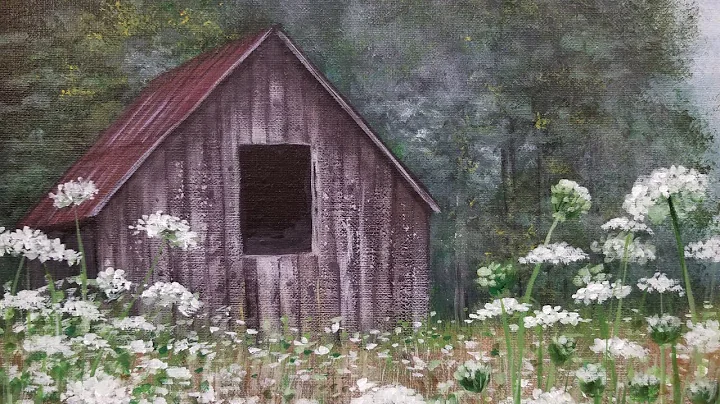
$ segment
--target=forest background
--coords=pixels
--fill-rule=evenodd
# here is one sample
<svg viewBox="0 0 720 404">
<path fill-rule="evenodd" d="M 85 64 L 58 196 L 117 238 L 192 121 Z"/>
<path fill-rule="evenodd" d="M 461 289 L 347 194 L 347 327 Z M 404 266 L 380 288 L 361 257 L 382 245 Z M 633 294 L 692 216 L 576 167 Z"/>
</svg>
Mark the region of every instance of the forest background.
<svg viewBox="0 0 720 404">
<path fill-rule="evenodd" d="M 573 179 L 589 189 L 594 201 L 591 211 L 581 222 L 564 226 L 557 237 L 585 250 L 600 236 L 599 225 L 623 213 L 620 205 L 637 177 L 660 167 L 679 164 L 704 170 L 717 179 L 713 118 L 693 94 L 693 56 L 698 54 L 700 6 L 691 0 L 372 0 L 362 1 L 143 0 L 1 0 L 0 13 L 0 226 L 11 228 L 34 203 L 46 196 L 53 184 L 152 78 L 192 57 L 228 41 L 279 23 L 338 89 L 352 102 L 391 148 L 427 186 L 443 210 L 432 219 L 432 307 L 444 318 L 463 319 L 467 311 L 488 300 L 473 284 L 477 267 L 490 260 L 510 261 L 537 245 L 551 223 L 550 186 L 562 178 Z M 573 268 L 540 275 L 535 296 L 547 305 L 573 293 Z M 675 249 L 669 230 L 657 229 L 658 259 L 643 267 L 634 267 L 632 277 L 648 276 L 660 269 L 679 278 L 679 269 L 672 265 Z M 714 293 L 716 268 L 695 264 L 692 271 L 701 301 Z M 712 219 L 701 209 L 690 222 L 699 229 Z M 0 281 L 6 281 L 15 264 L 3 259 Z M 522 273 L 520 287 L 530 274 Z M 715 93 L 704 98 L 716 102 Z"/>
</svg>

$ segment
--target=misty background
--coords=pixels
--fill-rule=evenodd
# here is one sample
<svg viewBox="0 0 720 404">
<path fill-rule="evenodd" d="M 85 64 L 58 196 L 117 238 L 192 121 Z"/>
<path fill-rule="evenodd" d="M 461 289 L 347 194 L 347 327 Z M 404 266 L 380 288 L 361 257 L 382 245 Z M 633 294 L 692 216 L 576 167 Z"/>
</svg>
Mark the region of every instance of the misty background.
<svg viewBox="0 0 720 404">
<path fill-rule="evenodd" d="M 372 125 L 394 152 L 427 186 L 443 210 L 433 218 L 431 270 L 433 275 L 432 304 L 443 317 L 460 319 L 489 297 L 472 283 L 478 266 L 493 260 L 514 262 L 542 240 L 551 222 L 550 186 L 562 178 L 573 179 L 590 190 L 594 207 L 582 221 L 562 225 L 554 237 L 589 251 L 589 244 L 600 237 L 599 225 L 622 214 L 622 200 L 638 176 L 667 165 L 680 164 L 710 173 L 714 179 L 720 145 L 715 136 L 720 124 L 720 72 L 717 67 L 720 50 L 720 6 L 712 0 L 481 0 L 439 1 L 422 0 L 316 1 L 184 0 L 166 1 L 124 0 L 48 0 L 42 1 L 4 0 L 0 6 L 0 187 L 0 226 L 11 228 L 33 204 L 46 195 L 52 185 L 152 78 L 193 56 L 278 22 Z M 536 283 L 537 298 L 544 303 L 562 302 L 576 289 L 571 280 L 578 267 L 546 269 Z M 679 270 L 669 228 L 656 228 L 657 261 L 632 268 L 632 280 L 661 270 L 677 277 Z M 703 227 L 717 211 L 717 203 L 710 203 L 685 224 L 688 242 L 704 237 Z M 693 277 L 701 286 L 697 297 L 708 299 L 714 293 L 716 268 L 693 263 Z M 0 278 L 6 277 L 15 263 L 0 260 Z M 529 276 L 528 268 L 522 269 L 519 289 Z"/>
</svg>

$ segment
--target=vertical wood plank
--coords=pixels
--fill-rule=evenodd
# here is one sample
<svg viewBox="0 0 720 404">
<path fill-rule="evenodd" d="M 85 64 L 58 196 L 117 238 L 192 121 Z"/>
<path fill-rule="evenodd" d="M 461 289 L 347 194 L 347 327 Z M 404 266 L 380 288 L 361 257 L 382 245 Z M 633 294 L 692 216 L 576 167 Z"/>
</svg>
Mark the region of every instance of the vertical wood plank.
<svg viewBox="0 0 720 404">
<path fill-rule="evenodd" d="M 301 144 L 309 144 L 309 136 L 305 120 L 304 111 L 306 104 L 304 98 L 305 88 L 308 82 L 312 82 L 304 68 L 290 51 L 284 51 L 285 83 L 286 92 L 285 99 L 285 113 L 287 117 L 287 138 L 290 143 Z"/>
<path fill-rule="evenodd" d="M 248 68 L 252 75 L 252 96 L 251 100 L 252 112 L 251 117 L 252 121 L 252 134 L 251 139 L 253 144 L 263 144 L 267 143 L 268 137 L 268 120 L 269 86 L 266 48 L 264 45 L 255 50 L 255 56 Z"/>
<path fill-rule="evenodd" d="M 179 131 L 172 134 L 166 141 L 167 145 L 167 150 L 165 162 L 165 170 L 167 178 L 167 206 L 168 214 L 187 220 L 189 219 L 189 205 L 186 193 L 187 163 L 185 159 L 186 145 L 186 135 Z M 168 254 L 169 258 L 169 282 L 177 282 L 182 284 L 187 287 L 190 287 L 190 271 L 187 258 L 187 252 L 177 249 L 171 249 Z"/>
<path fill-rule="evenodd" d="M 317 304 L 319 297 L 319 284 L 320 280 L 318 270 L 318 257 L 314 254 L 301 254 L 298 258 L 298 266 L 299 276 L 300 326 L 302 332 L 317 331 L 320 329 L 318 320 L 319 312 Z"/>
<path fill-rule="evenodd" d="M 165 170 L 165 146 L 161 145 L 145 162 L 131 181 L 140 181 L 141 215 L 148 215 L 160 211 L 167 212 L 167 178 Z M 152 280 L 153 282 L 162 281 L 166 282 L 170 279 L 169 272 L 169 257 L 166 245 L 162 256 L 158 257 Z M 145 247 L 144 252 L 149 266 L 152 262 L 152 258 L 158 254 L 161 242 L 157 239 L 149 239 L 143 235 L 139 235 L 139 237 L 144 240 Z"/>
<path fill-rule="evenodd" d="M 392 226 L 392 267 L 394 314 L 394 320 L 402 319 L 406 320 L 411 318 L 414 277 L 414 263 L 412 259 L 413 232 L 412 223 L 412 198 L 404 181 L 397 177 L 394 180 L 395 193 Z"/>
<path fill-rule="evenodd" d="M 222 172 L 224 215 L 222 220 L 225 237 L 226 280 L 226 299 L 231 311 L 231 315 L 244 320 L 245 312 L 245 277 L 242 271 L 241 259 L 242 249 L 242 242 L 240 216 L 240 169 L 238 151 L 241 136 L 250 134 L 248 114 L 247 89 L 243 90 L 243 83 L 247 83 L 246 75 L 239 75 L 237 71 L 223 88 L 220 98 L 220 118 L 221 126 L 220 163 Z"/>
<path fill-rule="evenodd" d="M 257 268 L 258 309 L 260 327 L 265 330 L 270 331 L 275 331 L 280 329 L 280 277 L 279 256 L 256 256 Z"/>
<path fill-rule="evenodd" d="M 280 309 L 280 317 L 286 317 L 290 327 L 299 327 L 298 319 L 300 314 L 300 306 L 298 276 L 298 255 L 284 255 L 279 257 L 279 287 Z"/>
<path fill-rule="evenodd" d="M 275 37 L 273 41 L 268 41 L 268 54 L 265 65 L 268 76 L 268 91 L 269 95 L 268 108 L 268 143 L 287 143 L 287 117 L 285 113 L 285 77 L 283 50 L 286 47 Z"/>
<path fill-rule="evenodd" d="M 429 258 L 429 212 L 417 198 L 413 210 L 413 231 L 414 244 L 412 248 L 412 253 L 414 265 L 413 269 L 414 275 L 412 306 L 412 313 L 413 321 L 421 321 L 426 318 L 429 308 L 429 270 L 428 266 Z"/>
<path fill-rule="evenodd" d="M 339 182 L 337 186 L 338 191 L 337 198 L 336 226 L 341 227 L 336 231 L 340 236 L 337 240 L 337 254 L 340 265 L 341 297 L 341 312 L 346 326 L 352 329 L 358 329 L 359 306 L 359 279 L 360 273 L 358 229 L 359 225 L 359 181 L 360 183 L 358 136 L 355 127 L 343 116 L 338 116 L 336 120 L 335 136 L 336 142 L 341 143 L 342 147 L 339 156 L 341 163 L 342 174 L 336 176 Z"/>
<path fill-rule="evenodd" d="M 375 327 L 382 328 L 386 320 L 392 317 L 394 308 L 393 295 L 392 258 L 392 231 L 394 187 L 393 182 L 392 169 L 386 161 L 377 161 L 375 173 L 375 217 L 377 221 L 378 231 L 377 268 L 375 273 L 373 293 L 374 313 L 374 319 Z"/>
<path fill-rule="evenodd" d="M 259 302 L 258 277 L 257 260 L 253 257 L 243 257 L 241 261 L 242 268 L 243 270 L 246 294 L 245 313 L 248 328 L 260 329 Z"/>
<path fill-rule="evenodd" d="M 368 142 L 360 142 L 361 152 L 361 157 L 359 169 L 363 174 L 360 179 L 359 221 L 358 238 L 359 245 L 358 316 L 358 326 L 360 330 L 368 330 L 374 327 L 373 310 L 373 295 L 375 272 L 377 265 L 379 242 L 379 224 L 376 219 L 375 176 L 376 152 Z"/>
</svg>

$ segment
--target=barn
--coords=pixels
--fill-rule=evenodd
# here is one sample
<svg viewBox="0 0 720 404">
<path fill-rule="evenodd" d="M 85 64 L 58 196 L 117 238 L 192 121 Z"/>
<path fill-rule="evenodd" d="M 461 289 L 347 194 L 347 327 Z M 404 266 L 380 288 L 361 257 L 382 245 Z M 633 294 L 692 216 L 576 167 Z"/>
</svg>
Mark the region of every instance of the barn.
<svg viewBox="0 0 720 404">
<path fill-rule="evenodd" d="M 201 55 L 156 78 L 57 183 L 63 183 L 80 177 L 94 181 L 100 190 L 96 197 L 77 208 L 90 269 L 110 266 L 127 270 L 135 282 L 141 280 L 159 246 L 158 241 L 136 236 L 127 228 L 143 215 L 160 210 L 187 220 L 200 237 L 199 247 L 187 251 L 171 250 L 160 257 L 154 281 L 178 281 L 195 292 L 212 308 L 229 306 L 233 314 L 253 327 L 277 327 L 284 316 L 292 326 L 313 330 L 327 325 L 331 318 L 342 316 L 344 325 L 350 329 L 386 328 L 398 320 L 418 320 L 426 315 L 429 300 L 428 261 L 430 216 L 440 208 L 420 182 L 397 160 L 364 120 L 280 28 L 274 27 Z M 46 197 L 19 223 L 59 235 L 72 246 L 75 215 L 71 209 L 56 210 Z"/>
</svg>

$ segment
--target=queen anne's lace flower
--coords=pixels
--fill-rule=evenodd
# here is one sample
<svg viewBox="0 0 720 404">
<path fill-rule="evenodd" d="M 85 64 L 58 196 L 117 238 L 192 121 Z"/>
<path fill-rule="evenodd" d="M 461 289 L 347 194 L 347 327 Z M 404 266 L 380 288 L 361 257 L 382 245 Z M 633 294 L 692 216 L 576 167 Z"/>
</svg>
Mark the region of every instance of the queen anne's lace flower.
<svg viewBox="0 0 720 404">
<path fill-rule="evenodd" d="M 647 317 L 646 319 L 648 326 L 647 330 L 651 337 L 656 343 L 661 344 L 673 343 L 680 337 L 682 325 L 681 320 L 677 317 L 668 314 L 664 314 L 661 316 L 657 316 Z"/>
<path fill-rule="evenodd" d="M 126 404 L 131 402 L 131 397 L 128 387 L 124 385 L 121 381 L 100 371 L 94 376 L 81 381 L 76 381 L 68 383 L 66 392 L 61 395 L 61 399 L 68 404 Z"/>
<path fill-rule="evenodd" d="M 92 321 L 96 321 L 103 320 L 105 317 L 92 302 L 75 300 L 69 300 L 64 303 L 62 308 L 62 312 L 70 315 L 74 317 L 80 317 Z"/>
<path fill-rule="evenodd" d="M 49 302 L 49 298 L 43 295 L 41 291 L 37 290 L 23 290 L 14 295 L 5 292 L 4 298 L 0 302 L 0 310 L 11 308 L 14 309 L 30 311 L 40 311 L 46 308 Z"/>
<path fill-rule="evenodd" d="M 654 293 L 654 292 L 662 294 L 670 292 L 675 292 L 682 296 L 684 295 L 684 290 L 679 280 L 669 279 L 666 274 L 657 272 L 650 278 L 639 278 L 637 285 L 640 290 L 650 293 Z"/>
<path fill-rule="evenodd" d="M 147 332 L 155 331 L 157 327 L 153 324 L 147 321 L 144 317 L 140 316 L 134 316 L 121 319 L 116 318 L 112 319 L 112 326 L 120 330 L 125 331 L 131 330 L 134 331 L 149 331 Z"/>
<path fill-rule="evenodd" d="M 98 273 L 96 281 L 98 286 L 106 295 L 111 300 L 118 298 L 123 292 L 130 290 L 132 283 L 125 278 L 125 271 L 121 269 L 117 269 L 109 267 Z"/>
<path fill-rule="evenodd" d="M 474 393 L 481 393 L 485 388 L 489 382 L 490 378 L 491 370 L 489 366 L 481 363 L 469 360 L 459 366 L 455 372 L 454 377 L 463 388 Z"/>
<path fill-rule="evenodd" d="M 568 392 L 553 387 L 550 391 L 544 392 L 538 388 L 533 391 L 532 399 L 523 399 L 521 404 L 576 404 L 576 402 Z M 511 399 L 508 403 L 512 403 Z"/>
<path fill-rule="evenodd" d="M 656 249 L 654 245 L 644 242 L 639 239 L 633 239 L 627 246 L 627 253 L 625 250 L 626 236 L 623 232 L 618 235 L 610 236 L 603 241 L 601 246 L 597 241 L 592 243 L 591 250 L 597 253 L 602 253 L 604 256 L 604 261 L 607 263 L 625 258 L 629 262 L 636 262 L 642 265 L 646 265 L 647 261 L 656 259 Z"/>
<path fill-rule="evenodd" d="M 598 364 L 589 363 L 577 370 L 575 374 L 579 381 L 581 391 L 588 396 L 594 397 L 603 394 L 607 380 L 605 368 Z"/>
<path fill-rule="evenodd" d="M 110 347 L 109 343 L 98 335 L 94 333 L 87 333 L 82 336 L 76 337 L 72 339 L 73 342 L 81 344 L 91 350 L 105 349 Z"/>
<path fill-rule="evenodd" d="M 141 297 L 144 303 L 150 305 L 155 305 L 163 307 L 168 307 L 174 304 L 177 305 L 178 311 L 185 316 L 189 317 L 199 310 L 202 304 L 194 295 L 183 286 L 176 282 L 169 283 L 161 282 L 156 282 L 142 293 Z"/>
<path fill-rule="evenodd" d="M 74 353 L 64 336 L 38 335 L 34 335 L 23 340 L 23 349 L 27 352 L 31 353 L 36 352 L 43 352 L 50 356 L 56 354 L 60 354 L 66 357 L 74 356 Z"/>
<path fill-rule="evenodd" d="M 551 201 L 554 211 L 553 218 L 563 221 L 577 217 L 580 215 L 588 212 L 591 206 L 591 198 L 587 188 L 580 186 L 577 182 L 565 179 L 561 179 L 558 184 L 551 187 Z"/>
<path fill-rule="evenodd" d="M 607 340 L 603 339 L 594 339 L 594 343 L 590 348 L 593 352 L 605 354 L 606 353 L 613 358 L 638 359 L 642 359 L 647 356 L 648 352 L 645 348 L 638 344 L 627 340 L 616 337 Z"/>
<path fill-rule="evenodd" d="M 93 181 L 86 181 L 79 177 L 77 181 L 72 181 L 62 184 L 58 184 L 57 194 L 50 193 L 49 197 L 54 200 L 53 205 L 57 208 L 64 208 L 73 205 L 77 206 L 88 200 L 94 199 L 94 195 L 98 193 L 98 190 Z"/>
<path fill-rule="evenodd" d="M 425 402 L 422 396 L 417 393 L 413 390 L 399 385 L 389 385 L 378 388 L 374 388 L 363 396 L 352 399 L 350 403 L 353 404 L 424 404 Z"/>
<path fill-rule="evenodd" d="M 688 244 L 685 249 L 685 253 L 686 257 L 694 258 L 700 260 L 714 262 L 720 262 L 720 236 L 716 235 L 705 241 L 701 241 Z"/>
<path fill-rule="evenodd" d="M 695 404 L 708 404 L 715 403 L 718 392 L 718 382 L 713 380 L 703 379 L 698 379 L 689 384 L 687 388 L 687 395 L 691 402 Z"/>
<path fill-rule="evenodd" d="M 33 230 L 26 226 L 22 229 L 16 229 L 13 233 L 0 228 L 0 257 L 6 254 L 13 256 L 22 256 L 29 260 L 38 260 L 42 263 L 50 260 L 59 261 L 66 261 L 68 265 L 72 266 L 80 262 L 81 258 L 81 254 L 71 249 L 67 249 L 59 238 L 54 239 L 50 239 L 43 233 L 39 230 Z"/>
<path fill-rule="evenodd" d="M 526 257 L 521 257 L 518 261 L 522 264 L 527 264 L 550 263 L 556 265 L 561 264 L 566 264 L 587 259 L 588 255 L 580 249 L 570 246 L 564 242 L 545 245 L 540 245 L 528 253 Z"/>
<path fill-rule="evenodd" d="M 707 320 L 706 322 L 694 324 L 691 320 L 687 322 L 687 327 L 691 330 L 684 334 L 686 345 L 696 349 L 700 352 L 706 354 L 714 352 L 720 349 L 720 331 L 719 322 L 715 320 Z"/>
<path fill-rule="evenodd" d="M 544 305 L 541 310 L 534 310 L 535 316 L 525 316 L 523 319 L 525 328 L 530 328 L 540 326 L 546 328 L 557 323 L 576 326 L 579 322 L 584 321 L 577 312 L 571 312 L 564 310 L 559 306 Z"/>
<path fill-rule="evenodd" d="M 630 286 L 620 285 L 616 282 L 610 285 L 609 281 L 604 281 L 600 282 L 592 282 L 581 288 L 574 294 L 572 296 L 576 303 L 582 302 L 586 305 L 594 303 L 600 304 L 613 297 L 620 299 L 625 297 L 630 293 L 632 289 Z"/>
<path fill-rule="evenodd" d="M 468 317 L 482 321 L 490 318 L 500 316 L 504 307 L 506 314 L 511 315 L 516 312 L 527 312 L 532 305 L 518 302 L 516 298 L 503 298 L 501 299 L 497 299 L 489 303 L 485 304 L 483 309 L 476 310 L 476 313 L 470 313 Z"/>
<path fill-rule="evenodd" d="M 604 281 L 608 281 L 613 275 L 604 272 L 604 267 L 602 263 L 598 265 L 592 266 L 588 265 L 584 267 L 579 269 L 577 273 L 573 278 L 573 284 L 579 287 L 587 286 L 590 283 L 600 283 Z"/>
<path fill-rule="evenodd" d="M 634 402 L 644 402 L 649 403 L 654 402 L 658 398 L 660 391 L 660 380 L 653 375 L 640 373 L 635 375 L 629 384 L 629 393 Z"/>
<path fill-rule="evenodd" d="M 610 220 L 601 226 L 601 229 L 605 231 L 610 231 L 614 230 L 622 232 L 630 232 L 634 233 L 645 232 L 652 235 L 653 231 L 646 224 L 630 219 L 626 217 L 618 217 Z"/>
<path fill-rule="evenodd" d="M 661 168 L 654 171 L 648 176 L 642 176 L 638 178 L 633 187 L 630 194 L 626 195 L 623 207 L 636 221 L 642 221 L 648 216 L 655 218 L 654 222 L 661 222 L 669 213 L 669 208 L 666 201 L 671 195 L 678 197 L 676 207 L 679 215 L 692 211 L 696 209 L 696 203 L 704 198 L 708 185 L 707 175 L 700 173 L 693 169 L 688 169 L 682 166 L 673 166 L 669 168 Z"/>
<path fill-rule="evenodd" d="M 128 227 L 134 230 L 134 234 L 138 234 L 141 232 L 145 232 L 149 238 L 159 238 L 168 241 L 171 246 L 178 247 L 184 250 L 195 247 L 197 244 L 198 236 L 195 232 L 191 231 L 188 222 L 177 217 L 165 214 L 159 211 L 150 215 L 144 215 L 137 221 L 137 225 Z"/>
</svg>

